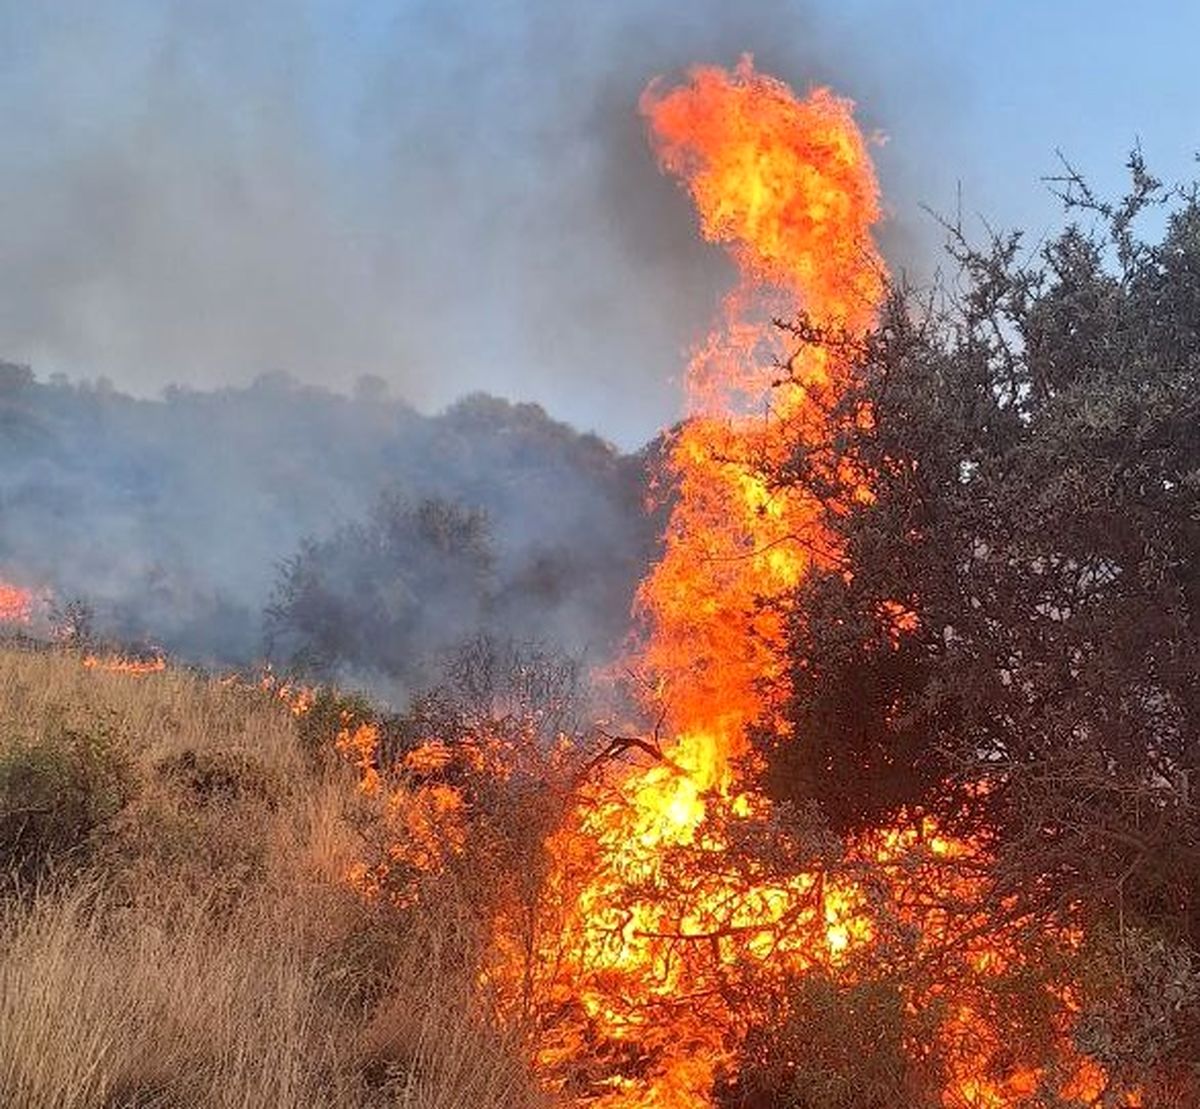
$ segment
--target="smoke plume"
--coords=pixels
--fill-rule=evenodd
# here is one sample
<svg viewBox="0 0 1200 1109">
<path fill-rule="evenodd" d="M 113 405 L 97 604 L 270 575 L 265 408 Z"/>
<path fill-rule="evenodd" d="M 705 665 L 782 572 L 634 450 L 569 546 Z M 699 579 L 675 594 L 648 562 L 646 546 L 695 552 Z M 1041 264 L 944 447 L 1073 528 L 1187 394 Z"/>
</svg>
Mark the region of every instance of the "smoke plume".
<svg viewBox="0 0 1200 1109">
<path fill-rule="evenodd" d="M 721 258 L 696 240 L 688 207 L 654 165 L 635 106 L 646 81 L 700 60 L 732 64 L 744 50 L 798 88 L 825 80 L 860 101 L 865 129 L 891 131 L 918 117 L 944 141 L 945 97 L 927 60 L 919 67 L 901 65 L 885 11 L 870 19 L 816 14 L 808 4 L 777 0 L 742 5 L 706 0 L 684 6 L 629 0 L 608 4 L 489 5 L 459 0 L 419 0 L 401 5 L 171 3 L 121 0 L 111 4 L 8 5 L 0 15 L 8 65 L 0 83 L 5 142 L 0 154 L 0 357 L 75 377 L 108 376 L 121 388 L 149 396 L 171 382 L 199 387 L 241 384 L 272 370 L 345 391 L 361 373 L 376 373 L 418 407 L 438 407 L 473 389 L 537 400 L 556 415 L 634 447 L 678 415 L 677 373 L 729 276 Z M 902 163 L 883 147 L 885 190 L 902 209 L 910 189 Z M 910 263 L 915 241 L 893 222 L 891 244 Z M 921 144 L 909 133 L 894 145 L 913 159 Z"/>
</svg>

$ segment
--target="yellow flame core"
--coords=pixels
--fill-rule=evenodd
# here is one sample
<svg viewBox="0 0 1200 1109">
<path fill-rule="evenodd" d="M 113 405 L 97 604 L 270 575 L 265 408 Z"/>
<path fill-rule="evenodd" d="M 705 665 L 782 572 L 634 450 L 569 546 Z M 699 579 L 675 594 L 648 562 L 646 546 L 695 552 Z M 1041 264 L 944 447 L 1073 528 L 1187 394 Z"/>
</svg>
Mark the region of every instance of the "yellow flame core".
<svg viewBox="0 0 1200 1109">
<path fill-rule="evenodd" d="M 82 660 L 83 668 L 140 677 L 163 672 L 167 669 L 166 659 L 160 656 L 146 659 L 129 657 L 117 654 L 102 656 L 88 654 Z"/>
</svg>

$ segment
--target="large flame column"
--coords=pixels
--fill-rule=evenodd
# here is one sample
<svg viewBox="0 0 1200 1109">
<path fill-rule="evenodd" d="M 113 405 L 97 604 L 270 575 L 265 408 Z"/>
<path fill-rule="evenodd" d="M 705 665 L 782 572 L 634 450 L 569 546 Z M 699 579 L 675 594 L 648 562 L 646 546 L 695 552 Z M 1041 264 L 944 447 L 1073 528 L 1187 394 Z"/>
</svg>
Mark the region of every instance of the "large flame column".
<svg viewBox="0 0 1200 1109">
<path fill-rule="evenodd" d="M 718 1074 L 734 1065 L 747 1014 L 736 1012 L 728 987 L 742 965 L 780 955 L 776 925 L 799 904 L 816 904 L 814 875 L 756 884 L 727 866 L 722 822 L 766 810 L 744 779 L 747 725 L 772 711 L 765 689 L 776 679 L 783 617 L 769 604 L 799 583 L 821 543 L 815 507 L 800 496 L 767 489 L 758 464 L 780 458 L 799 435 L 822 433 L 824 405 L 839 387 L 843 369 L 819 343 L 793 358 L 781 384 L 780 364 L 794 354 L 771 319 L 805 314 L 817 328 L 856 332 L 870 325 L 883 289 L 882 265 L 869 234 L 880 212 L 875 176 L 849 102 L 818 88 L 803 100 L 744 60 L 733 72 L 698 67 L 678 89 L 651 84 L 640 105 L 661 165 L 693 196 L 703 237 L 726 246 L 738 274 L 711 333 L 697 348 L 688 370 L 687 419 L 673 442 L 669 464 L 677 495 L 662 558 L 639 590 L 638 608 L 647 634 L 633 665 L 650 679 L 652 711 L 664 710 L 664 759 L 649 766 L 613 768 L 584 798 L 549 847 L 560 868 L 551 886 L 564 906 L 552 950 L 543 951 L 545 1011 L 569 1015 L 551 1021 L 538 1059 L 547 1074 L 599 1057 L 582 1101 L 597 1106 L 682 1109 L 709 1104 Z M 808 949 L 793 947 L 782 962 L 793 969 L 825 960 L 848 939 L 820 906 L 809 914 Z"/>
</svg>

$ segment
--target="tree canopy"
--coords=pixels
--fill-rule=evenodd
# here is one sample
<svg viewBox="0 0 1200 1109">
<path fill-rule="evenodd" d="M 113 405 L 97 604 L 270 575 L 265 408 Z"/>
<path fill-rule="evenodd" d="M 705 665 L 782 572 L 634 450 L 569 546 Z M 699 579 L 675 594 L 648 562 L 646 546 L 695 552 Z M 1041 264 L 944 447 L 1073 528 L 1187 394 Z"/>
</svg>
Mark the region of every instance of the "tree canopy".
<svg viewBox="0 0 1200 1109">
<path fill-rule="evenodd" d="M 1016 232 L 974 246 L 957 226 L 948 227 L 956 275 L 931 293 L 895 292 L 876 330 L 864 340 L 835 336 L 858 365 L 855 383 L 837 405 L 828 442 L 800 444 L 769 480 L 814 495 L 839 555 L 805 580 L 793 605 L 786 648 L 792 690 L 785 715 L 797 740 L 783 743 L 769 726 L 759 735 L 776 797 L 819 805 L 832 826 L 847 831 L 905 812 L 926 811 L 994 837 L 1003 890 L 1024 905 L 1145 920 L 1193 949 L 1200 947 L 1200 311 L 1200 203 L 1195 190 L 1165 189 L 1134 155 L 1129 196 L 1110 204 L 1070 171 L 1058 182 L 1073 223 L 1035 250 Z M 800 343 L 817 338 L 802 320 L 792 327 Z M 855 498 L 851 484 L 865 479 L 873 495 Z"/>
</svg>

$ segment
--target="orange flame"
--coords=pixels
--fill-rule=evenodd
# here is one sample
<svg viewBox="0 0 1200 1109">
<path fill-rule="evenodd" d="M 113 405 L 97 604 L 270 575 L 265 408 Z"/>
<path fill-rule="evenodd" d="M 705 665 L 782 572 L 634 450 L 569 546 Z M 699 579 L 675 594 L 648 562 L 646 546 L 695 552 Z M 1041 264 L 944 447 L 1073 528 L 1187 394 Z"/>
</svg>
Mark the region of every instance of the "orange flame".
<svg viewBox="0 0 1200 1109">
<path fill-rule="evenodd" d="M 33 592 L 0 579 L 0 625 L 6 624 L 29 625 L 32 621 L 36 597 Z"/>
<path fill-rule="evenodd" d="M 883 287 L 883 267 L 869 234 L 879 216 L 878 191 L 866 146 L 851 117 L 852 105 L 819 88 L 801 102 L 781 83 L 755 72 L 747 58 L 732 75 L 711 67 L 694 71 L 690 85 L 665 94 L 653 84 L 641 101 L 664 168 L 683 176 L 699 212 L 704 237 L 726 243 L 738 269 L 738 283 L 724 302 L 721 321 L 692 360 L 687 376 L 692 417 L 678 433 L 670 458 L 680 497 L 667 529 L 665 555 L 641 589 L 639 602 L 652 630 L 641 665 L 658 680 L 685 765 L 701 774 L 700 787 L 730 786 L 731 762 L 744 754 L 744 728 L 767 709 L 763 688 L 776 683 L 781 614 L 768 603 L 796 585 L 828 544 L 814 506 L 798 495 L 767 488 L 756 463 L 778 460 L 791 435 L 815 435 L 825 426 L 822 402 L 836 392 L 846 370 L 818 345 L 792 359 L 771 317 L 793 318 L 804 312 L 819 326 L 860 331 L 872 321 Z"/>
<path fill-rule="evenodd" d="M 101 656 L 89 654 L 82 659 L 83 668 L 136 676 L 144 676 L 165 671 L 168 667 L 165 658 L 159 655 L 151 658 L 138 658 L 121 655 L 113 655 Z"/>
<path fill-rule="evenodd" d="M 293 716 L 299 718 L 304 716 L 311 710 L 316 698 L 316 690 L 310 686 L 281 679 L 268 667 L 261 674 L 258 681 L 258 687 L 265 692 L 273 694 L 288 707 Z M 226 680 L 233 684 L 241 684 L 240 679 L 235 675 Z"/>
<path fill-rule="evenodd" d="M 752 993 L 814 968 L 848 976 L 852 961 L 871 946 L 884 915 L 916 927 L 928 949 L 981 923 L 951 920 L 943 904 L 977 892 L 983 848 L 942 838 L 928 819 L 846 845 L 847 858 L 869 864 L 876 888 L 804 868 L 772 876 L 767 863 L 748 873 L 731 860 L 731 838 L 748 817 L 769 820 L 769 804 L 754 789 L 747 726 L 773 717 L 784 685 L 779 662 L 787 597 L 813 565 L 836 556 L 815 504 L 800 493 L 767 485 L 762 464 L 779 463 L 798 441 L 817 447 L 829 431 L 826 414 L 851 371 L 837 344 L 814 342 L 792 352 L 772 319 L 804 317 L 818 334 L 860 336 L 872 325 L 885 288 L 884 268 L 870 234 L 881 213 L 873 169 L 849 102 L 819 88 L 802 100 L 744 60 L 734 71 L 697 68 L 686 85 L 669 91 L 652 84 L 640 102 L 662 166 L 682 180 L 696 204 L 703 236 L 727 246 L 739 278 L 688 370 L 689 418 L 675 438 L 669 463 L 679 495 L 665 535 L 665 552 L 638 594 L 648 636 L 636 664 L 647 676 L 671 738 L 652 766 L 614 769 L 588 790 L 549 846 L 560 866 L 551 883 L 565 902 L 560 931 L 541 959 L 555 970 L 538 984 L 545 1020 L 537 1060 L 550 1086 L 567 1082 L 590 1053 L 613 1061 L 596 1068 L 579 1102 L 614 1109 L 680 1109 L 711 1104 L 717 1080 L 737 1072 L 739 1044 L 757 1015 Z M 1004 1044 L 979 1013 L 952 1005 L 942 1033 L 950 1057 L 945 1106 L 1002 1106 L 1044 1079 L 1038 1070 L 998 1066 Z M 1016 956 L 994 938 L 961 947 L 964 973 L 995 974 Z M 1064 1068 L 1079 1088 L 1104 1088 L 1100 1068 L 1074 1058 L 1064 1034 Z M 898 610 L 887 615 L 897 636 L 912 628 L 915 615 Z"/>
<path fill-rule="evenodd" d="M 956 919 L 952 905 L 978 903 L 989 861 L 984 845 L 947 839 L 930 820 L 916 818 L 844 845 L 845 872 L 826 873 L 771 823 L 771 805 L 754 787 L 756 759 L 746 737 L 751 723 L 776 719 L 785 679 L 780 662 L 788 595 L 812 567 L 837 557 L 815 504 L 794 490 L 772 488 L 761 475 L 799 442 L 816 447 L 829 432 L 826 414 L 852 372 L 838 344 L 814 342 L 794 352 L 772 319 L 805 316 L 819 334 L 861 335 L 874 323 L 886 277 L 870 231 L 880 216 L 878 186 L 849 102 L 818 88 L 802 99 L 744 59 L 734 71 L 698 67 L 681 88 L 649 87 L 640 104 L 663 169 L 679 177 L 696 204 L 703 236 L 727 246 L 738 280 L 687 372 L 689 417 L 671 444 L 669 466 L 677 493 L 661 560 L 639 590 L 638 607 L 647 635 L 633 667 L 648 678 L 646 705 L 670 739 L 634 737 L 611 747 L 652 755 L 648 765 L 595 759 L 564 820 L 548 839 L 543 926 L 518 938 L 500 914 L 481 978 L 516 1011 L 534 1014 L 533 1057 L 545 1086 L 571 1103 L 598 1109 L 689 1109 L 712 1105 L 718 1082 L 737 1073 L 743 1041 L 762 1011 L 762 990 L 781 995 L 789 977 L 819 970 L 849 984 L 887 926 L 918 934 L 917 955 L 929 955 L 956 938 L 954 981 L 979 981 L 1020 963 L 1019 949 L 975 915 Z M 1071 1006 L 1063 999 L 1055 1048 L 1057 1081 L 1036 1066 L 1005 1065 L 1005 1038 L 967 993 L 944 989 L 938 997 L 907 997 L 910 1010 L 939 1006 L 946 1109 L 999 1109 L 1052 1084 L 1065 1096 L 1093 1103 L 1106 1091 L 1104 1071 L 1069 1047 Z M 432 742 L 409 756 L 407 770 L 431 775 L 429 784 L 385 790 L 388 809 L 408 839 L 392 858 L 430 868 L 465 842 L 463 798 L 437 780 L 439 767 L 473 764 L 486 773 L 495 753 Z M 364 794 L 379 795 L 378 734 L 346 727 L 337 745 L 359 767 Z M 897 606 L 880 614 L 897 639 L 915 627 L 916 615 Z M 738 837 L 766 829 L 772 841 L 760 855 L 732 850 Z M 367 894 L 377 894 L 388 864 L 351 876 Z"/>
<path fill-rule="evenodd" d="M 738 270 L 738 284 L 725 300 L 719 324 L 696 353 L 687 373 L 691 417 L 677 435 L 669 458 L 679 497 L 667 530 L 664 556 L 640 590 L 639 606 L 650 632 L 638 664 L 650 676 L 672 738 L 655 765 L 612 776 L 583 801 L 551 852 L 579 866 L 560 880 L 574 895 L 565 915 L 566 974 L 546 986 L 567 1007 L 574 998 L 588 1029 L 562 1027 L 539 1058 L 547 1072 L 597 1038 L 630 1045 L 641 1057 L 636 1073 L 601 1076 L 599 1105 L 627 1108 L 707 1105 L 718 1073 L 732 1069 L 744 1022 L 727 1001 L 728 975 L 747 960 L 796 967 L 836 963 L 849 946 L 870 936 L 858 895 L 808 874 L 750 884 L 726 865 L 723 825 L 765 810 L 764 800 L 745 789 L 746 727 L 771 710 L 783 616 L 769 603 L 795 586 L 826 544 L 813 507 L 801 497 L 769 489 L 753 462 L 779 457 L 791 435 L 822 427 L 822 399 L 835 391 L 844 368 L 819 347 L 792 362 L 771 317 L 806 313 L 820 326 L 857 331 L 869 326 L 883 288 L 882 266 L 869 234 L 880 212 L 873 169 L 847 102 L 822 89 L 799 101 L 782 83 L 757 73 L 747 58 L 734 72 L 697 68 L 686 86 L 668 92 L 653 84 L 640 103 L 664 168 L 682 177 L 697 206 L 704 237 L 726 244 Z M 704 853 L 681 899 L 669 858 L 679 849 Z"/>
</svg>

